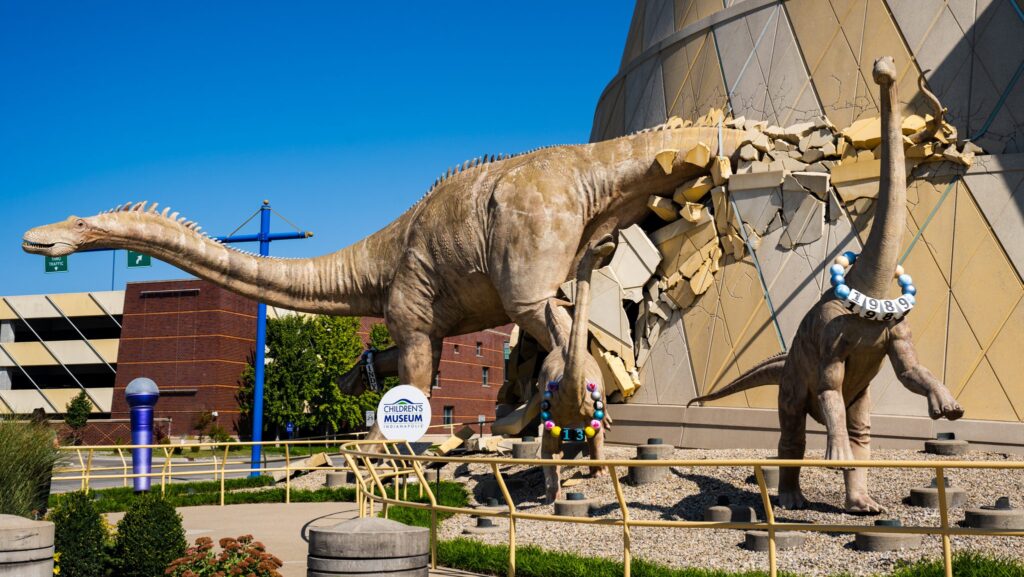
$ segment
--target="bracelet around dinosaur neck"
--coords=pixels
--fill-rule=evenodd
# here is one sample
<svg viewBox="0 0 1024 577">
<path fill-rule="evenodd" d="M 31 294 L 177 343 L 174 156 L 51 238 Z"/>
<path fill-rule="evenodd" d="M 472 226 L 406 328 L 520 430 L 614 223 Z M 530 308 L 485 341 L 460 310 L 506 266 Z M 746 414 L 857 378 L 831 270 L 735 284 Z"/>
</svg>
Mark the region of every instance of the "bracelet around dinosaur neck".
<svg viewBox="0 0 1024 577">
<path fill-rule="evenodd" d="M 858 255 L 852 251 L 848 251 L 834 260 L 834 264 L 830 267 L 831 281 L 835 296 L 842 301 L 846 308 L 865 318 L 880 321 L 898 320 L 910 312 L 916 303 L 916 288 L 913 284 L 912 277 L 905 273 L 902 266 L 897 265 L 895 275 L 902 290 L 902 296 L 896 299 L 877 299 L 850 288 L 845 282 L 845 275 L 848 269 L 856 260 Z"/>
</svg>

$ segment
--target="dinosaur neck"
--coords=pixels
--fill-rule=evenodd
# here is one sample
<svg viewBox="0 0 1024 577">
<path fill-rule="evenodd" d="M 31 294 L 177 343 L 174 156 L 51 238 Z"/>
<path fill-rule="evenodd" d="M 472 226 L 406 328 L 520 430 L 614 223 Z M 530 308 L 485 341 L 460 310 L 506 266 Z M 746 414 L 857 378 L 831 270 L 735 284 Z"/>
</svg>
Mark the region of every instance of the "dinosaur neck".
<svg viewBox="0 0 1024 577">
<path fill-rule="evenodd" d="M 862 252 L 849 274 L 848 285 L 870 297 L 881 299 L 888 298 L 894 285 L 893 278 L 902 246 L 906 215 L 906 176 L 899 107 L 895 82 L 881 86 L 880 95 L 881 108 L 882 154 L 879 192 L 873 223 Z"/>
<path fill-rule="evenodd" d="M 173 220 L 150 213 L 127 212 L 103 215 L 107 237 L 91 244 L 95 247 L 128 249 L 150 255 L 243 296 L 271 305 L 303 312 L 339 315 L 382 315 L 385 290 L 391 276 L 389 266 L 394 260 L 386 257 L 388 246 L 385 238 L 391 227 L 336 252 L 315 258 L 283 259 L 260 256 L 229 248 Z"/>
<path fill-rule="evenodd" d="M 580 395 L 580 402 L 585 394 L 585 357 L 587 353 L 589 330 L 590 285 L 593 268 L 593 256 L 587 251 L 578 266 L 574 309 L 573 318 L 569 341 L 566 346 L 567 352 L 563 381 Z"/>
</svg>

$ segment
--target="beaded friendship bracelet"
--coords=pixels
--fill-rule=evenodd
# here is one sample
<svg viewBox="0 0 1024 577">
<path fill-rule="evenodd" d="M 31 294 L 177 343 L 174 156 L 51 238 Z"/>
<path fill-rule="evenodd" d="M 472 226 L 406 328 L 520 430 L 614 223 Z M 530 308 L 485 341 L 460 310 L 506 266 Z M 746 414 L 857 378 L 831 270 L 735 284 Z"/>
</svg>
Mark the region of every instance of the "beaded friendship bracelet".
<svg viewBox="0 0 1024 577">
<path fill-rule="evenodd" d="M 848 269 L 856 260 L 858 255 L 852 251 L 848 251 L 834 260 L 834 264 L 830 267 L 831 283 L 834 288 L 834 293 L 837 298 L 843 301 L 845 307 L 864 318 L 880 321 L 898 320 L 910 312 L 916 303 L 916 296 L 917 290 L 910 275 L 905 273 L 902 266 L 897 265 L 894 275 L 902 290 L 902 296 L 896 299 L 875 299 L 849 287 L 845 282 L 845 275 Z"/>
</svg>

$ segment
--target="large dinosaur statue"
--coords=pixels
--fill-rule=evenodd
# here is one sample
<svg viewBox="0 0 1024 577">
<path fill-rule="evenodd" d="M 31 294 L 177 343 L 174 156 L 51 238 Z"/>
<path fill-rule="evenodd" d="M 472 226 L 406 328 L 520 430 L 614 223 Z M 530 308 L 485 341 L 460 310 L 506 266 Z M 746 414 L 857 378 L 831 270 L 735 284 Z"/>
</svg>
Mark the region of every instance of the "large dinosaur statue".
<svg viewBox="0 0 1024 577">
<path fill-rule="evenodd" d="M 603 442 L 606 425 L 604 406 L 606 398 L 602 372 L 596 361 L 588 351 L 589 331 L 590 284 L 593 270 L 601 265 L 601 261 L 614 250 L 615 246 L 610 235 L 594 243 L 583 255 L 577 267 L 576 286 L 570 340 L 549 353 L 542 364 L 539 381 L 548 388 L 544 395 L 544 417 L 556 426 L 544 430 L 541 448 L 542 457 L 548 459 L 560 456 L 563 439 L 559 428 L 571 428 L 577 431 L 585 431 L 592 459 L 603 460 Z M 547 501 L 553 502 L 560 497 L 560 466 L 545 466 L 544 470 Z M 592 467 L 591 474 L 599 474 L 601 469 Z"/>
<path fill-rule="evenodd" d="M 512 157 L 478 159 L 446 173 L 417 204 L 385 228 L 342 250 L 315 258 L 288 259 L 268 258 L 235 250 L 204 235 L 194 223 L 141 202 L 89 217 L 75 217 L 27 231 L 22 246 L 29 253 L 58 256 L 89 248 L 129 249 L 148 254 L 249 298 L 288 309 L 322 314 L 382 316 L 397 346 L 395 362 L 401 382 L 413 384 L 428 394 L 439 362 L 443 337 L 516 322 L 548 350 L 569 340 L 570 317 L 562 307 L 553 305 L 560 285 L 569 277 L 584 248 L 596 239 L 639 221 L 649 213 L 646 204 L 650 194 L 664 195 L 707 169 L 687 163 L 682 153 L 669 162 L 661 151 L 687 151 L 700 144 L 730 157 L 753 135 L 741 130 L 693 125 L 674 119 L 668 123 L 632 135 L 593 144 L 548 147 Z"/>
<path fill-rule="evenodd" d="M 910 391 L 928 398 L 930 417 L 956 419 L 964 413 L 946 386 L 918 361 L 907 320 L 869 320 L 851 312 L 830 290 L 810 309 L 799 326 L 789 352 L 766 359 L 718 391 L 693 399 L 690 403 L 713 400 L 766 384 L 780 384 L 778 403 L 781 433 L 777 454 L 784 459 L 800 459 L 804 456 L 806 437 L 806 418 L 808 414 L 827 428 L 826 460 L 870 460 L 870 418 L 871 402 L 868 387 L 887 355 L 901 383 Z M 874 221 L 861 254 L 844 278 L 848 287 L 875 299 L 886 299 L 891 291 L 902 245 L 906 214 L 906 169 L 894 64 L 892 57 L 882 57 L 873 64 L 873 80 L 879 85 L 882 138 L 882 169 Z M 845 470 L 846 510 L 857 513 L 881 513 L 884 509 L 868 494 L 866 469 Z M 801 508 L 807 505 L 799 486 L 799 468 L 783 468 L 780 472 L 779 505 L 785 508 Z M 932 95 L 925 90 L 936 110 L 935 125 L 942 125 L 941 109 Z"/>
</svg>

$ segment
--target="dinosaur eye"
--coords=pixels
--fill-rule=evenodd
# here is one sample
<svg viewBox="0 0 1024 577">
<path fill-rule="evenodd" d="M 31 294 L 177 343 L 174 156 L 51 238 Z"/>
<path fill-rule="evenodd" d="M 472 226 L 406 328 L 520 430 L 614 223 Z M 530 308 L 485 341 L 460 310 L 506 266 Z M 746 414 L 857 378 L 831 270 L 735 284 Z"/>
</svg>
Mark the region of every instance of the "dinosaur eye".
<svg viewBox="0 0 1024 577">
<path fill-rule="evenodd" d="M 86 227 L 86 222 L 82 219 L 80 219 L 76 221 L 75 226 L 80 229 Z"/>
</svg>

